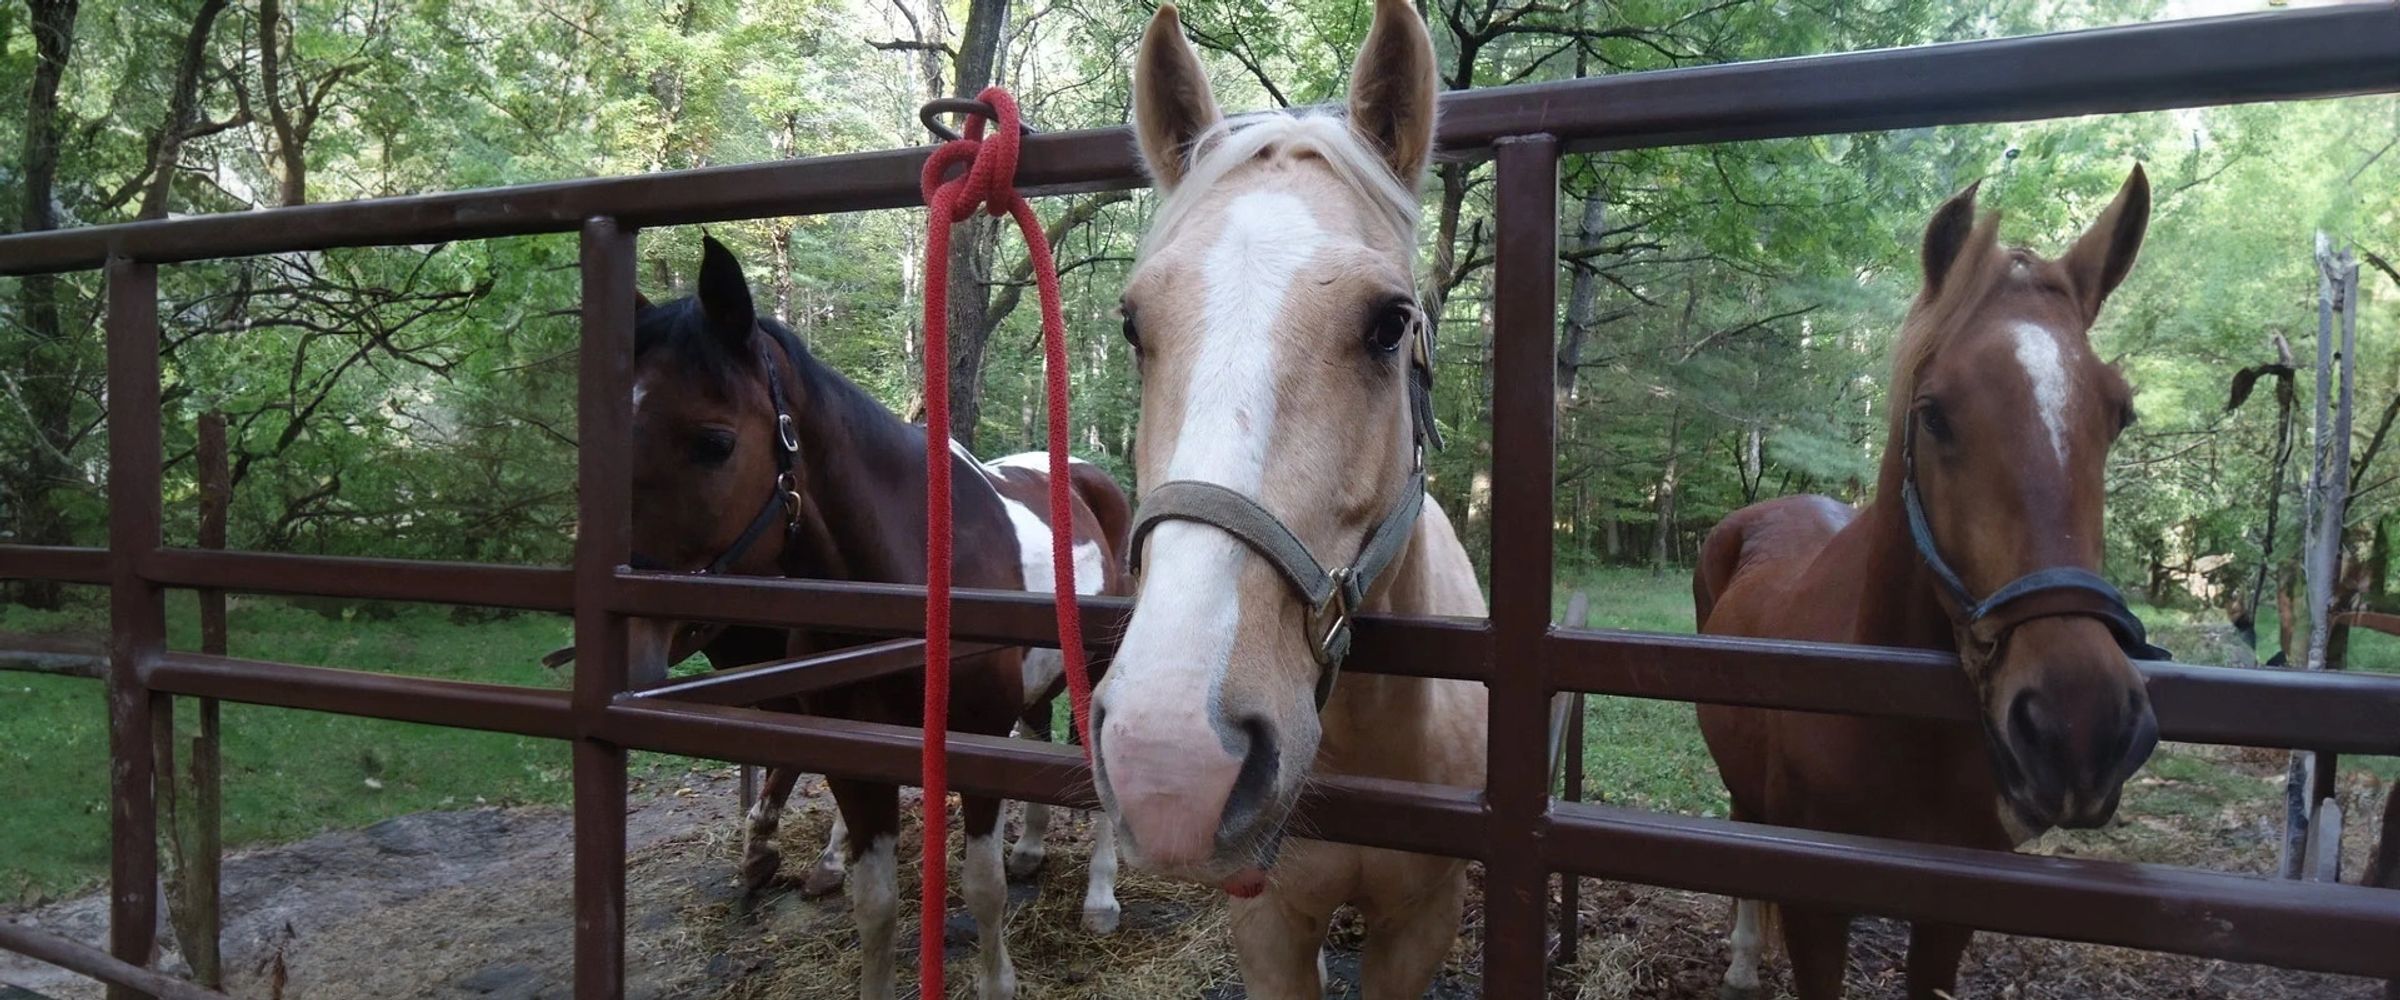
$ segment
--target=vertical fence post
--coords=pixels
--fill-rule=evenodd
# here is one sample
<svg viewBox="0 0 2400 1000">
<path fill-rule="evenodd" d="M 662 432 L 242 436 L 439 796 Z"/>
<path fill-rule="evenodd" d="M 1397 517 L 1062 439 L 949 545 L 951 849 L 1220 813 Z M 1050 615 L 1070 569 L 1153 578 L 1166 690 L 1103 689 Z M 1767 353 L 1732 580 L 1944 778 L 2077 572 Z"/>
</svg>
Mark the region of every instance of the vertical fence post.
<svg viewBox="0 0 2400 1000">
<path fill-rule="evenodd" d="M 607 217 L 590 219 L 582 228 L 580 262 L 582 286 L 578 419 L 578 525 L 575 553 L 575 644 L 574 703 L 578 732 L 574 747 L 575 996 L 582 1000 L 617 1000 L 623 995 L 627 778 L 625 749 L 598 736 L 607 707 L 628 685 L 625 621 L 608 609 L 616 572 L 630 557 L 630 474 L 625 445 L 630 436 L 630 387 L 635 299 L 635 233 Z"/>
<path fill-rule="evenodd" d="M 1495 257 L 1493 390 L 1492 633 L 1486 797 L 1493 822 L 1485 870 L 1484 995 L 1501 1000 L 1537 1000 L 1546 994 L 1548 874 L 1539 844 L 1548 807 L 1549 693 L 1541 657 L 1551 618 L 1553 550 L 1554 408 L 1557 228 L 1557 144 L 1553 136 L 1537 135 L 1504 139 L 1495 145 L 1498 225 Z"/>
<path fill-rule="evenodd" d="M 1584 774 L 1584 730 L 1585 696 L 1578 693 L 1555 696 L 1564 703 L 1565 716 L 1558 732 L 1553 734 L 1555 755 L 1562 757 L 1552 765 L 1564 771 L 1558 782 L 1560 797 L 1567 802 L 1582 801 Z M 1557 966 L 1573 965 L 1578 957 L 1581 932 L 1580 907 L 1580 877 L 1572 873 L 1558 873 L 1558 939 L 1550 960 Z M 1589 596 L 1579 589 L 1572 594 L 1560 624 L 1569 628 L 1583 628 L 1588 622 Z"/>
<path fill-rule="evenodd" d="M 221 793 L 220 716 L 218 699 L 196 698 L 199 730 L 190 743 L 188 767 L 179 771 L 172 697 L 163 697 L 153 720 L 155 775 L 153 781 L 158 819 L 167 856 L 166 876 L 168 920 L 194 981 L 211 988 L 222 988 L 220 940 Z M 212 411 L 198 420 L 195 468 L 200 494 L 198 543 L 202 549 L 223 550 L 226 542 L 226 520 L 230 491 L 224 416 Z M 211 589 L 198 592 L 202 652 L 218 656 L 227 653 L 224 591 Z"/>
<path fill-rule="evenodd" d="M 156 265 L 112 257 L 106 269 L 106 322 L 110 599 L 108 694 L 111 766 L 111 839 L 110 952 L 121 961 L 148 968 L 154 959 L 158 898 L 157 818 L 154 797 L 153 719 L 164 699 L 149 691 L 144 675 L 165 644 L 164 592 L 143 578 L 142 565 L 161 543 L 161 399 Z M 133 1000 L 146 994 L 128 987 L 110 986 L 109 1000 Z"/>
</svg>

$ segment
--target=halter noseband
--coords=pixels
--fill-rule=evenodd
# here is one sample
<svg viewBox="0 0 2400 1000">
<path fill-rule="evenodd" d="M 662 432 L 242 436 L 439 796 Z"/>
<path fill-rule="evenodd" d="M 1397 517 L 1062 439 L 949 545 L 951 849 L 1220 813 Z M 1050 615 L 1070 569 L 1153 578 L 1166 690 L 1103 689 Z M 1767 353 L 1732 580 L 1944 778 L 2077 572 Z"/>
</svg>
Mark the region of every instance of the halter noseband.
<svg viewBox="0 0 2400 1000">
<path fill-rule="evenodd" d="M 1137 512 L 1129 546 L 1129 569 L 1139 574 L 1146 536 L 1163 521 L 1182 520 L 1214 527 L 1253 550 L 1281 575 L 1305 605 L 1304 636 L 1321 671 L 1314 695 L 1318 710 L 1326 705 L 1352 641 L 1352 616 L 1376 581 L 1406 546 L 1426 497 L 1425 451 L 1443 446 L 1432 410 L 1433 347 L 1431 326 L 1417 311 L 1409 336 L 1412 343 L 1407 378 L 1412 435 L 1412 466 L 1399 496 L 1373 528 L 1353 562 L 1327 570 L 1287 526 L 1253 498 L 1218 484 L 1196 480 L 1176 480 L 1159 484 L 1144 497 Z"/>
<path fill-rule="evenodd" d="M 780 369 L 772 357 L 762 356 L 770 399 L 775 409 L 776 445 L 774 455 L 778 474 L 770 494 L 739 537 L 727 549 L 694 575 L 722 575 L 738 563 L 780 518 L 786 534 L 783 558 L 788 566 L 796 547 L 790 543 L 799 530 L 805 503 L 804 477 L 797 460 L 800 447 L 793 406 L 784 385 Z M 793 335 L 763 323 L 757 328 L 767 333 L 781 349 L 784 357 L 798 371 L 800 347 Z M 669 568 L 636 552 L 630 562 L 634 569 L 664 569 Z"/>
<path fill-rule="evenodd" d="M 1913 412 L 1906 420 L 1903 443 L 1904 476 L 1900 491 L 1910 535 L 1919 555 L 1960 614 L 1954 624 L 1978 645 L 1971 653 L 1987 656 L 1998 649 L 2018 626 L 2040 618 L 2068 616 L 2091 618 L 2106 627 L 2124 654 L 2134 660 L 2169 660 L 2171 653 L 2148 642 L 2144 625 L 2128 608 L 2119 590 L 2093 571 L 2073 566 L 2042 567 L 2015 579 L 1978 601 L 1939 551 L 1917 487 L 1914 454 L 1917 420 Z"/>
</svg>

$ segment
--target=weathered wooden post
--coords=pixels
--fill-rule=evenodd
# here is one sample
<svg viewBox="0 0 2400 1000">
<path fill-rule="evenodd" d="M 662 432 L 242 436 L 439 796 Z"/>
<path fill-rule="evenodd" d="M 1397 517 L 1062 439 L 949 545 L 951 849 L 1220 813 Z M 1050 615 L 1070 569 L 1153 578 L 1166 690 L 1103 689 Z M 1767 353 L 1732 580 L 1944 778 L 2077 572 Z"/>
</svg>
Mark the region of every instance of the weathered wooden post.
<svg viewBox="0 0 2400 1000">
<path fill-rule="evenodd" d="M 222 988 L 220 889 L 222 778 L 219 701 L 201 697 L 197 703 L 199 730 L 190 743 L 188 767 L 178 777 L 172 713 L 159 713 L 153 726 L 159 771 L 156 792 L 170 867 L 167 874 L 169 921 L 195 981 L 208 988 Z M 211 411 L 200 418 L 195 456 L 200 497 L 198 544 L 203 549 L 225 549 L 231 488 L 224 414 Z M 223 656 L 228 650 L 225 592 L 219 590 L 198 592 L 202 653 Z"/>
<path fill-rule="evenodd" d="M 2317 233 L 2315 255 L 2320 277 L 2313 460 L 2308 493 L 2303 565 L 2309 599 L 2310 630 L 2303 670 L 2328 670 L 2327 651 L 2332 627 L 2331 612 L 2341 566 L 2342 542 L 2350 483 L 2350 440 L 2354 391 L 2357 265 L 2349 251 L 2334 252 L 2329 236 Z M 2316 793 L 2331 787 L 2332 756 L 2297 750 L 2292 756 L 2286 780 L 2286 829 L 2280 852 L 2280 873 L 2289 880 L 2305 877 L 2311 812 L 2324 804 Z M 2328 834 L 2337 847 L 2328 853 L 2338 862 L 2338 830 Z M 2333 382 L 2339 368 L 2338 396 Z"/>
</svg>

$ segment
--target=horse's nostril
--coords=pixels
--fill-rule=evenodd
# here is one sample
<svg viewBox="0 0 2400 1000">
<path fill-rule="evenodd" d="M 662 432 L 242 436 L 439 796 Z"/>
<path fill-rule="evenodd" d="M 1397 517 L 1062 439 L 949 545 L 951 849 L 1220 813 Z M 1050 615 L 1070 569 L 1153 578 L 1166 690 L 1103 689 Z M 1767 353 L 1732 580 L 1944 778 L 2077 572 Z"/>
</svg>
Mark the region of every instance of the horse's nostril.
<svg viewBox="0 0 2400 1000">
<path fill-rule="evenodd" d="M 2043 745 L 2049 712 L 2042 704 L 2038 693 L 2028 690 L 2017 695 L 2009 710 L 2008 725 L 2011 741 L 2016 744 L 2020 755 L 2039 752 Z"/>
<path fill-rule="evenodd" d="M 1253 824 L 1270 799 L 1279 769 L 1279 757 L 1272 725 L 1262 716 L 1248 715 L 1236 720 L 1235 727 L 1243 736 L 1242 761 L 1233 786 L 1229 791 L 1219 829 L 1221 833 L 1239 835 Z"/>
</svg>

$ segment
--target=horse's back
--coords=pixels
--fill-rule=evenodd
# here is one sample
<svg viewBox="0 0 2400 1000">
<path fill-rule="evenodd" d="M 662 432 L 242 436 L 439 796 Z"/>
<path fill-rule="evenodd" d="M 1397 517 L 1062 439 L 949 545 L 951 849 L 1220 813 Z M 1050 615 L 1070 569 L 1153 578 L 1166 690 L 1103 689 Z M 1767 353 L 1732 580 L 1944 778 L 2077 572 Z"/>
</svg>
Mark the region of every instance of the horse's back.
<svg viewBox="0 0 2400 1000">
<path fill-rule="evenodd" d="M 1797 614 L 1798 582 L 1836 535 L 1857 517 L 1856 509 L 1827 497 L 1807 494 L 1767 501 L 1738 510 L 1719 523 L 1705 539 L 1694 574 L 1695 622 L 1702 633 L 1763 638 L 1834 639 L 1810 615 Z M 1761 820 L 1769 773 L 1774 711 L 1703 703 L 1697 710 L 1702 733 L 1733 801 L 1736 819 Z"/>
<path fill-rule="evenodd" d="M 1765 501 L 1737 510 L 1712 529 L 1704 541 L 1694 575 L 1696 626 L 1704 633 L 1752 635 L 1742 624 L 1753 616 L 1745 612 L 1748 604 L 1779 591 L 1816 559 L 1833 537 L 1857 517 L 1856 509 L 1823 495 L 1802 495 Z M 1735 606 L 1726 613 L 1735 621 L 1718 622 L 1717 608 L 1730 603 Z"/>
</svg>

